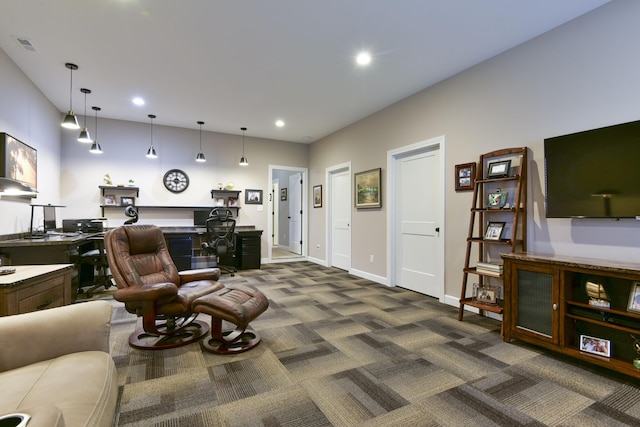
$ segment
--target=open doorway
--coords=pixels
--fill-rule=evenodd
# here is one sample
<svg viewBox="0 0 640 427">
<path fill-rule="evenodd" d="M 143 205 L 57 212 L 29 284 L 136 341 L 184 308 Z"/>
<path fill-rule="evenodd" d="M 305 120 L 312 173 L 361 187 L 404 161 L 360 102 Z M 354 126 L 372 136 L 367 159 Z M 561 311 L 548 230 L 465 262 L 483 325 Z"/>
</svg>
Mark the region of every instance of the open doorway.
<svg viewBox="0 0 640 427">
<path fill-rule="evenodd" d="M 269 222 L 268 239 L 269 237 L 268 252 L 270 262 L 286 262 L 302 260 L 306 259 L 307 253 L 306 249 L 307 195 L 305 179 L 308 171 L 304 168 L 300 168 L 270 165 L 269 171 L 272 188 L 269 199 L 271 218 Z"/>
</svg>

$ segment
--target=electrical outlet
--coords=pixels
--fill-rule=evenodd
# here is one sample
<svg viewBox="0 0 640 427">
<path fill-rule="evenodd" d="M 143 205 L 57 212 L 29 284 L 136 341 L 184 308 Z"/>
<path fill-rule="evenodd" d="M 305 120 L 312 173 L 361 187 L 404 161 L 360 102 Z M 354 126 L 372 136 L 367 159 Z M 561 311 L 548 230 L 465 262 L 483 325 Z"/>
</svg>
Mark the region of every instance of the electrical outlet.
<svg viewBox="0 0 640 427">
<path fill-rule="evenodd" d="M 370 263 L 373 263 L 374 261 L 374 255 L 370 255 Z"/>
<path fill-rule="evenodd" d="M 320 250 L 320 244 L 317 244 L 316 247 L 317 250 Z"/>
</svg>

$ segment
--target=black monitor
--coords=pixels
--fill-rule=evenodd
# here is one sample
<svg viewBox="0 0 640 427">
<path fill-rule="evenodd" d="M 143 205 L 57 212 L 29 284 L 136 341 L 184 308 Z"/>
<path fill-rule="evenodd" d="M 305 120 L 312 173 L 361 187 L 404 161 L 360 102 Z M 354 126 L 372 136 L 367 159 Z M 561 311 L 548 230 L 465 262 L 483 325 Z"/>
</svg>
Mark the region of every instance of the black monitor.
<svg viewBox="0 0 640 427">
<path fill-rule="evenodd" d="M 56 228 L 57 222 L 55 209 L 61 207 L 66 207 L 59 205 L 49 205 L 31 205 L 30 234 L 32 238 L 36 238 L 43 237 L 47 232 L 54 231 Z M 40 217 L 39 212 L 39 208 L 43 208 L 43 216 Z M 40 225 L 40 218 L 44 218 L 43 219 L 42 228 Z"/>
<path fill-rule="evenodd" d="M 209 216 L 211 209 L 207 210 L 194 210 L 194 226 L 197 227 L 206 227 L 206 222 Z"/>
</svg>

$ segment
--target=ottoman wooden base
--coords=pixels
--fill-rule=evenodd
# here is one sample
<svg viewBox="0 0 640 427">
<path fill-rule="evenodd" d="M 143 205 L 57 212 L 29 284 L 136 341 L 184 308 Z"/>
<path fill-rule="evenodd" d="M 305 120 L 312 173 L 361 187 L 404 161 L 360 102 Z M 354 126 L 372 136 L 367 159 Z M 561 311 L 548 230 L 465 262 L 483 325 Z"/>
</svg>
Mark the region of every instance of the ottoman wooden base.
<svg viewBox="0 0 640 427">
<path fill-rule="evenodd" d="M 262 292 L 245 286 L 232 285 L 207 295 L 198 298 L 191 304 L 194 312 L 209 314 L 211 318 L 211 336 L 205 338 L 202 344 L 206 351 L 218 354 L 233 354 L 250 350 L 259 344 L 260 338 L 259 334 L 249 327 L 249 323 L 265 311 L 268 307 L 268 301 Z M 223 320 L 236 325 L 235 329 L 223 331 Z"/>
</svg>

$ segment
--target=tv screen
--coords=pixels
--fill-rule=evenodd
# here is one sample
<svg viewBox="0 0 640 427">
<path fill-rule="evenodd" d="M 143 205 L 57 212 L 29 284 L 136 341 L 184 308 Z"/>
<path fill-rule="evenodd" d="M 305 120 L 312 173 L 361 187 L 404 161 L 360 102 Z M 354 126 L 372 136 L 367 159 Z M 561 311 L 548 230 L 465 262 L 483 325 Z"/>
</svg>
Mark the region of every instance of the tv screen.
<svg viewBox="0 0 640 427">
<path fill-rule="evenodd" d="M 44 232 L 52 231 L 56 229 L 56 222 L 57 224 L 55 206 L 43 206 L 44 216 Z"/>
<path fill-rule="evenodd" d="M 635 173 L 640 164 L 640 121 L 636 121 L 607 127 L 544 139 L 546 202 L 546 218 L 569 218 L 574 217 L 597 218 L 634 218 L 640 215 L 640 186 L 635 179 Z"/>
</svg>

